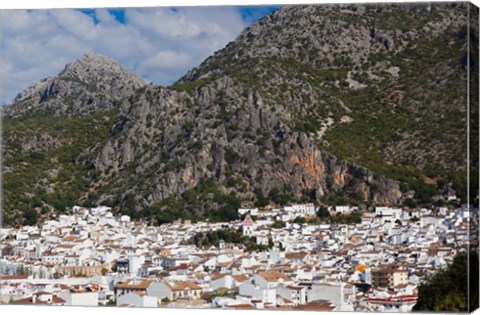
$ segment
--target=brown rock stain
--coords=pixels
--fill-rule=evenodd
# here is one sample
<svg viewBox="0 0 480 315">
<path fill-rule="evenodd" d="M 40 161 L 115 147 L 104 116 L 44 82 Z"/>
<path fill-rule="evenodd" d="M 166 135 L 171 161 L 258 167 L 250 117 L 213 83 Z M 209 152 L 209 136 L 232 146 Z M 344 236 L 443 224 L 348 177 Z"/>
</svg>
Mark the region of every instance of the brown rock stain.
<svg viewBox="0 0 480 315">
<path fill-rule="evenodd" d="M 317 175 L 318 176 L 324 173 L 324 169 L 323 165 L 319 164 L 316 159 L 317 154 L 314 152 L 305 156 L 303 155 L 298 155 L 294 154 L 290 156 L 290 162 L 295 165 L 297 165 L 303 170 L 305 174 L 313 175 Z"/>
</svg>

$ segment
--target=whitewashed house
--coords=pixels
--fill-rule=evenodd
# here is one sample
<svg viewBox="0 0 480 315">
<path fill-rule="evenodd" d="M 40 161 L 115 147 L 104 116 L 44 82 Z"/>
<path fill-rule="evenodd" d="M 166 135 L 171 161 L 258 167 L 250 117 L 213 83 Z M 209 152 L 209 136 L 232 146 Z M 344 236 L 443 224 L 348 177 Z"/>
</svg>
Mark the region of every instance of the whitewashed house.
<svg viewBox="0 0 480 315">
<path fill-rule="evenodd" d="M 276 303 L 276 289 L 269 289 L 261 287 L 257 284 L 248 281 L 243 283 L 239 287 L 239 294 L 242 296 L 252 297 L 254 299 L 262 301 L 264 303 L 269 303 L 273 305 Z"/>
<path fill-rule="evenodd" d="M 306 287 L 301 286 L 287 285 L 279 285 L 276 289 L 277 294 L 278 294 L 284 298 L 289 300 L 292 301 L 293 305 L 305 304 L 306 302 Z"/>
<path fill-rule="evenodd" d="M 258 215 L 259 211 L 258 208 L 241 208 L 239 209 L 238 210 L 238 214 L 241 216 L 247 214 L 255 216 Z"/>
<path fill-rule="evenodd" d="M 129 293 L 119 297 L 116 302 L 117 307 L 118 306 L 133 307 L 131 306 L 137 307 L 141 307 L 148 308 L 157 307 L 158 305 L 158 300 L 157 298 L 153 296 L 149 296 L 141 293 Z"/>
<path fill-rule="evenodd" d="M 172 281 L 168 282 L 154 282 L 148 287 L 146 292 L 150 296 L 154 296 L 160 299 L 167 299 L 173 301 L 179 299 L 190 299 L 195 300 L 201 298 L 202 288 L 197 284 L 193 282 L 187 281 Z"/>
<path fill-rule="evenodd" d="M 315 207 L 313 203 L 308 203 L 306 204 L 294 204 L 291 206 L 285 206 L 284 209 L 287 213 L 292 213 L 296 215 L 297 216 L 311 216 L 315 215 Z"/>
<path fill-rule="evenodd" d="M 248 280 L 248 279 L 249 278 L 244 275 L 220 275 L 214 278 L 213 278 L 210 284 L 210 288 L 214 290 L 217 290 L 221 288 L 231 289 L 235 287 L 237 287 Z"/>
<path fill-rule="evenodd" d="M 66 301 L 64 305 L 73 306 L 98 306 L 98 293 L 96 292 L 92 292 L 83 291 L 79 292 L 59 292 L 59 297 Z"/>
</svg>

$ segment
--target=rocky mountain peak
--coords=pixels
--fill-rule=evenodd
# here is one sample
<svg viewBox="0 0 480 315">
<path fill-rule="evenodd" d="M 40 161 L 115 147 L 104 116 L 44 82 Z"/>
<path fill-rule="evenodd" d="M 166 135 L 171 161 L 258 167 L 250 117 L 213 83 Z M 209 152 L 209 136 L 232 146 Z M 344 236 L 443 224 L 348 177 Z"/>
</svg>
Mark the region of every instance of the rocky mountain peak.
<svg viewBox="0 0 480 315">
<path fill-rule="evenodd" d="M 125 90 L 125 92 L 120 94 L 128 94 L 133 90 L 144 86 L 148 83 L 137 75 L 123 68 L 118 61 L 100 54 L 92 52 L 87 52 L 80 58 L 66 65 L 64 69 L 56 76 L 49 77 L 41 80 L 33 84 L 23 91 L 17 94 L 14 102 L 25 100 L 40 93 L 44 93 L 45 89 L 50 87 L 54 82 L 59 80 L 68 81 L 73 81 L 87 85 L 94 86 L 98 89 L 108 93 L 119 92 L 118 90 Z"/>
<path fill-rule="evenodd" d="M 68 64 L 59 74 L 58 77 L 64 79 L 80 80 L 80 81 L 91 84 L 108 84 L 113 89 L 119 86 L 126 84 L 135 88 L 141 87 L 147 84 L 147 82 L 134 73 L 132 73 L 121 66 L 119 62 L 113 59 L 97 53 L 87 52 L 80 58 L 73 62 Z"/>
<path fill-rule="evenodd" d="M 130 95 L 136 90 L 148 84 L 144 79 L 122 67 L 119 62 L 111 58 L 92 52 L 87 52 L 80 58 L 66 65 L 64 69 L 57 75 L 43 79 L 33 84 L 16 96 L 13 104 L 6 107 L 6 116 L 11 117 L 18 117 L 31 108 L 41 106 L 46 109 L 52 110 L 57 115 L 66 114 L 85 114 L 112 107 L 115 101 Z M 102 102 L 96 102 L 99 97 Z"/>
</svg>

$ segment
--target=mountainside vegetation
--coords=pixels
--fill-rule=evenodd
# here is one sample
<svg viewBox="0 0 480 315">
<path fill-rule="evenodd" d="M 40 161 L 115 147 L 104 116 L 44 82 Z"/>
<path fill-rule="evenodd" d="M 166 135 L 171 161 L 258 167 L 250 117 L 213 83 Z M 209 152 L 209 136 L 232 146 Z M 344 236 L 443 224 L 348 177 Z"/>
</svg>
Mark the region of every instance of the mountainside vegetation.
<svg viewBox="0 0 480 315">
<path fill-rule="evenodd" d="M 106 57 L 90 53 L 66 66 L 60 74 L 38 82 L 19 94 L 14 102 L 4 108 L 4 222 L 8 225 L 33 224 L 39 220 L 51 217 L 76 204 L 90 206 L 102 204 L 112 206 L 116 211 L 158 224 L 179 219 L 223 221 L 237 219 L 236 209 L 244 204 L 265 208 L 269 203 L 283 205 L 294 202 L 353 204 L 368 208 L 374 205 L 441 205 L 448 196 L 457 195 L 464 203 L 467 199 L 467 68 L 478 73 L 478 59 L 468 62 L 468 44 L 477 34 L 468 33 L 468 3 L 420 3 L 415 4 L 323 5 L 285 6 L 247 27 L 237 38 L 168 88 L 149 84 Z M 478 107 L 470 106 L 471 126 L 478 126 Z M 472 133 L 470 141 L 478 144 L 478 133 Z M 471 200 L 475 199 L 476 191 L 471 189 Z"/>
</svg>

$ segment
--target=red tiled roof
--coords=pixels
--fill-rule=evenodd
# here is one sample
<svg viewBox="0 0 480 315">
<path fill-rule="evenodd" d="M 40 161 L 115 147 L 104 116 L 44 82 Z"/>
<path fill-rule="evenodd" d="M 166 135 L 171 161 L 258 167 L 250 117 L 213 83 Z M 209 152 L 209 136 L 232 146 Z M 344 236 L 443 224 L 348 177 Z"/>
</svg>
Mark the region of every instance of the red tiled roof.
<svg viewBox="0 0 480 315">
<path fill-rule="evenodd" d="M 247 310 L 250 309 L 254 309 L 256 308 L 252 305 L 248 304 L 239 304 L 237 305 L 232 305 L 228 306 L 228 308 L 239 309 Z"/>
<path fill-rule="evenodd" d="M 1 275 L 0 278 L 0 280 L 26 280 L 27 278 L 27 276 L 10 275 Z"/>
<path fill-rule="evenodd" d="M 331 303 L 327 301 L 320 300 L 316 301 L 313 301 L 303 305 L 298 305 L 292 308 L 295 310 L 308 310 L 327 311 L 331 311 L 336 308 L 335 307 L 331 305 Z"/>
</svg>

